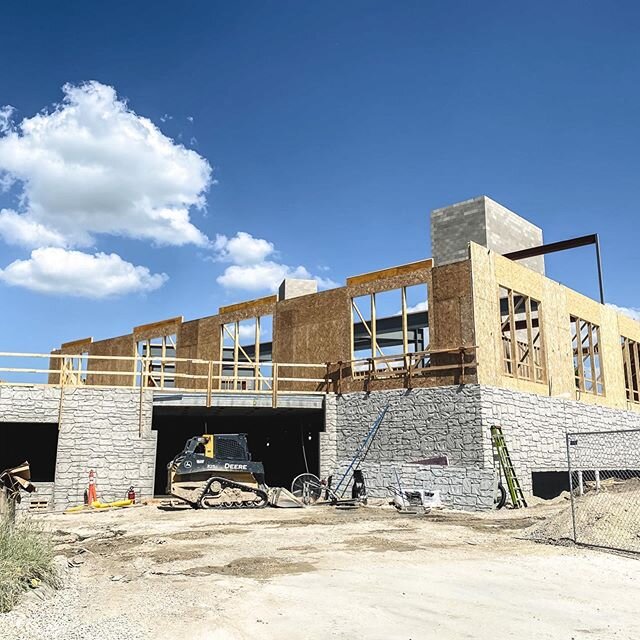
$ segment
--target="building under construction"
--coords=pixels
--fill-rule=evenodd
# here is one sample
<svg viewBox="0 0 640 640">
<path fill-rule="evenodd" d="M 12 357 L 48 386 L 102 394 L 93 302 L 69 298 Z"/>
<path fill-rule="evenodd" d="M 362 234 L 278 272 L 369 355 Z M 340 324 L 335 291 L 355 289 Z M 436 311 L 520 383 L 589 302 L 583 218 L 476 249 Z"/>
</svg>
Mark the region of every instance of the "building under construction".
<svg viewBox="0 0 640 640">
<path fill-rule="evenodd" d="M 0 393 L 0 469 L 29 459 L 38 493 L 32 496 L 33 506 L 60 508 L 81 502 L 90 469 L 96 469 L 99 488 L 108 497 L 121 497 L 131 484 L 142 497 L 165 493 L 166 465 L 188 437 L 202 433 L 247 433 L 253 458 L 264 462 L 267 484 L 287 487 L 296 475 L 307 470 L 322 477 L 343 472 L 358 445 L 384 407 L 389 408 L 363 467 L 370 495 L 383 497 L 397 472 L 406 485 L 440 490 L 444 503 L 467 510 L 492 507 L 495 476 L 490 427 L 501 425 L 524 493 L 549 497 L 568 487 L 565 431 L 640 428 L 640 323 L 545 276 L 544 255 L 548 251 L 597 242 L 595 236 L 546 246 L 539 228 L 485 196 L 436 210 L 431 213 L 431 258 L 347 278 L 343 287 L 318 292 L 315 281 L 285 279 L 276 295 L 220 308 L 217 314 L 193 320 L 178 317 L 134 327 L 128 335 L 100 340 L 88 338 L 67 342 L 51 354 L 3 354 Z M 436 456 L 449 464 L 423 464 Z"/>
</svg>

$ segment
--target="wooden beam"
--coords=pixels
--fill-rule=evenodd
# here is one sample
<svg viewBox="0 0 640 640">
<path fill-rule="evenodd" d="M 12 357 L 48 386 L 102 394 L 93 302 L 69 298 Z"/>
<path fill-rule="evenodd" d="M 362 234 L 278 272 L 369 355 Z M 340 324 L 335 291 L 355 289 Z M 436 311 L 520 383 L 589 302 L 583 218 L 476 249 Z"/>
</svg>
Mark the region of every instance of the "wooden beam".
<svg viewBox="0 0 640 640">
<path fill-rule="evenodd" d="M 225 306 L 219 308 L 219 314 L 224 314 L 247 310 L 253 307 L 257 307 L 272 303 L 277 303 L 277 295 L 268 296 Z"/>
<path fill-rule="evenodd" d="M 428 259 L 376 271 L 350 277 L 346 279 L 347 286 L 353 286 L 393 277 L 409 274 L 424 269 L 431 269 L 433 266 L 433 259 Z"/>
<path fill-rule="evenodd" d="M 141 334 L 145 334 L 147 335 L 156 331 L 158 332 L 156 337 L 160 337 L 169 333 L 174 333 L 177 328 L 183 321 L 183 316 L 178 316 L 172 318 L 136 326 L 133 330 L 134 339 Z"/>
<path fill-rule="evenodd" d="M 61 344 L 61 350 L 69 350 L 83 347 L 87 346 L 93 342 L 93 337 L 85 337 L 87 338 L 78 339 L 73 341 L 65 342 Z"/>
</svg>

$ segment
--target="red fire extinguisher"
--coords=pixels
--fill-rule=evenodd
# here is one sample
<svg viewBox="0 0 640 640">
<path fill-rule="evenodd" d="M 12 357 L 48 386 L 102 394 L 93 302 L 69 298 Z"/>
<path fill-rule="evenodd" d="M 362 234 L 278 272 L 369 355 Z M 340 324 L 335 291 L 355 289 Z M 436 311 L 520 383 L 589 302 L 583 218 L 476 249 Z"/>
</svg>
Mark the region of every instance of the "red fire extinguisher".
<svg viewBox="0 0 640 640">
<path fill-rule="evenodd" d="M 135 503 L 136 496 L 135 491 L 133 486 L 130 486 L 127 493 L 127 499 L 133 501 L 131 502 Z"/>
</svg>

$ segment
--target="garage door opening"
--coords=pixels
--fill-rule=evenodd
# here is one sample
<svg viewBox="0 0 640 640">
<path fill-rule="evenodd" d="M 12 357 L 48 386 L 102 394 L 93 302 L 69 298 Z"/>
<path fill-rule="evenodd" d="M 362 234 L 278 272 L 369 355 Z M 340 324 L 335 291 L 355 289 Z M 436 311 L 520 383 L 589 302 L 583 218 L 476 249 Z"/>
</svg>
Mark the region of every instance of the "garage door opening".
<svg viewBox="0 0 640 640">
<path fill-rule="evenodd" d="M 236 408 L 204 410 L 198 407 L 191 410 L 164 408 L 154 410 L 153 424 L 152 428 L 158 432 L 154 494 L 166 496 L 167 464 L 182 450 L 188 438 L 206 433 L 216 434 L 227 433 L 246 433 L 252 460 L 264 463 L 266 484 L 273 487 L 280 486 L 289 488 L 294 477 L 307 471 L 317 475 L 319 471 L 319 434 L 323 429 L 323 412 L 319 410 L 295 409 L 257 409 L 251 410 Z"/>
<path fill-rule="evenodd" d="M 14 467 L 26 461 L 30 464 L 32 482 L 54 482 L 58 439 L 58 423 L 22 423 L 0 422 L 0 471 L 10 467 Z"/>
</svg>

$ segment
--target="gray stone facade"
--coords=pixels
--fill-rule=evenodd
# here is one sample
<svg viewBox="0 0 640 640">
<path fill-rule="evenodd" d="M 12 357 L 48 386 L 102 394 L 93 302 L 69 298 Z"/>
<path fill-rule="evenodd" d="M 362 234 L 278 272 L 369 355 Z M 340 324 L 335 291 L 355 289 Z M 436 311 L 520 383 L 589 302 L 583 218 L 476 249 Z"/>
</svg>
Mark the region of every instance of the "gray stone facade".
<svg viewBox="0 0 640 640">
<path fill-rule="evenodd" d="M 388 410 L 362 467 L 370 496 L 380 498 L 389 496 L 387 487 L 395 483 L 395 470 L 399 473 L 404 484 L 430 489 L 438 489 L 445 504 L 459 508 L 475 509 L 487 508 L 487 500 L 492 501 L 492 491 L 488 489 L 493 475 L 482 468 L 484 445 L 480 412 L 480 387 L 476 385 L 454 387 L 428 388 L 347 394 L 327 399 L 326 416 L 326 431 L 321 440 L 321 475 L 334 474 L 334 485 L 346 470 L 357 448 L 382 410 L 388 405 Z M 411 464 L 409 462 L 445 453 L 449 459 L 450 467 L 434 467 Z"/>
<path fill-rule="evenodd" d="M 490 431 L 492 425 L 501 425 L 519 479 L 526 494 L 532 492 L 532 473 L 539 471 L 567 471 L 566 432 L 629 429 L 640 429 L 640 414 L 590 405 L 581 402 L 477 385 L 466 386 L 347 394 L 329 399 L 327 405 L 326 430 L 321 439 L 322 476 L 333 473 L 336 480 L 345 471 L 357 447 L 383 408 L 389 403 L 389 409 L 363 466 L 369 492 L 373 497 L 387 497 L 387 486 L 394 483 L 394 470 L 400 472 L 403 484 L 442 491 L 443 503 L 459 508 L 476 509 L 491 507 L 493 494 L 493 455 Z M 413 465 L 411 461 L 440 454 L 448 455 L 449 467 Z M 628 452 L 621 450 L 609 452 L 620 464 L 611 459 L 608 468 L 626 468 L 629 464 Z"/>
<path fill-rule="evenodd" d="M 134 486 L 139 497 L 151 497 L 153 493 L 157 433 L 151 430 L 152 412 L 152 391 L 145 391 L 141 404 L 139 390 L 127 388 L 113 388 L 81 387 L 64 389 L 61 403 L 60 389 L 40 386 L 26 387 L 2 385 L 0 389 L 0 430 L 3 422 L 53 422 L 59 425 L 58 444 L 52 506 L 56 509 L 62 509 L 82 502 L 90 468 L 97 472 L 98 496 L 105 500 L 121 499 L 130 485 Z M 142 407 L 142 421 L 139 415 Z"/>
<path fill-rule="evenodd" d="M 55 480 L 54 503 L 57 509 L 82 502 L 90 468 L 96 471 L 98 495 L 102 500 L 109 501 L 124 498 L 128 487 L 133 485 L 139 498 L 153 497 L 157 432 L 151 430 L 153 400 L 151 390 L 146 390 L 141 406 L 139 390 L 127 388 L 84 388 L 65 389 L 59 437 Z M 140 408 L 142 408 L 142 424 L 140 420 Z"/>
<path fill-rule="evenodd" d="M 468 259 L 468 243 L 472 241 L 488 248 L 502 255 L 514 251 L 543 244 L 543 234 L 541 229 L 498 203 L 485 196 L 476 198 L 435 210 L 431 213 L 431 248 L 435 266 Z M 523 265 L 544 274 L 544 257 L 536 257 L 520 261 Z"/>
<path fill-rule="evenodd" d="M 511 457 L 525 492 L 530 493 L 532 486 L 531 473 L 538 471 L 567 471 L 566 432 L 603 431 L 640 428 L 640 413 L 614 409 L 587 404 L 579 401 L 544 396 L 491 387 L 481 386 L 481 412 L 486 435 L 491 425 L 498 425 L 502 427 Z M 491 439 L 487 436 L 485 440 L 483 466 L 489 466 L 492 461 Z M 620 469 L 628 464 L 627 451 L 621 450 L 612 454 L 620 459 Z"/>
</svg>

